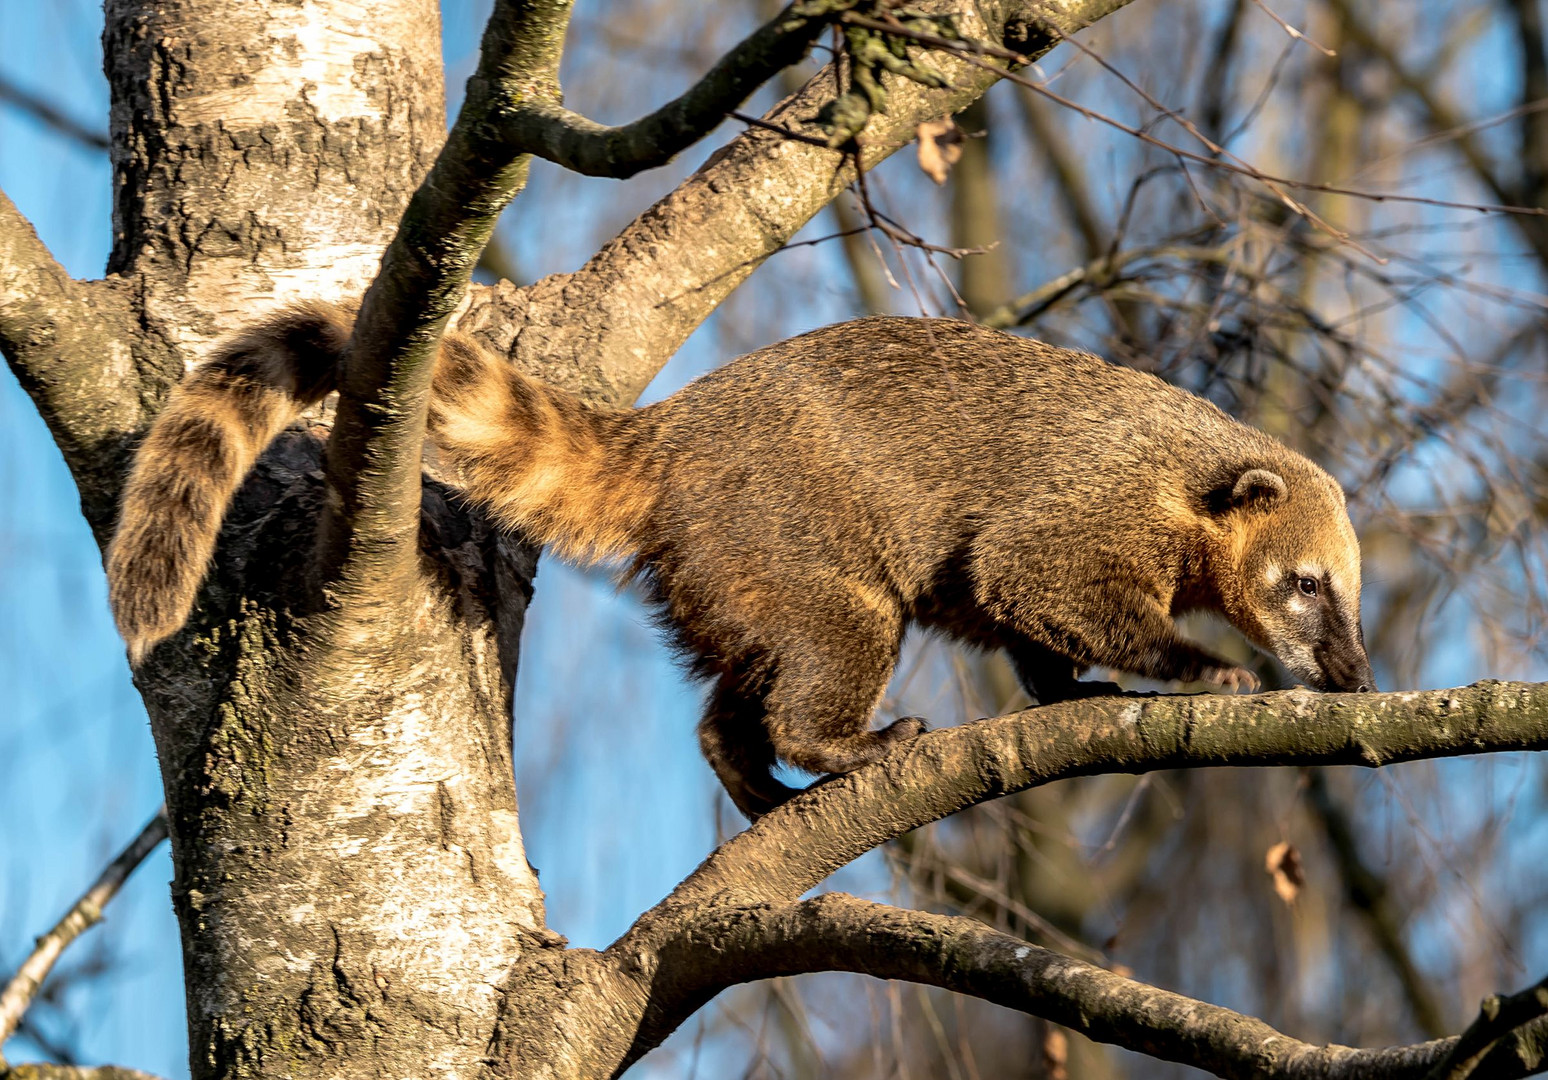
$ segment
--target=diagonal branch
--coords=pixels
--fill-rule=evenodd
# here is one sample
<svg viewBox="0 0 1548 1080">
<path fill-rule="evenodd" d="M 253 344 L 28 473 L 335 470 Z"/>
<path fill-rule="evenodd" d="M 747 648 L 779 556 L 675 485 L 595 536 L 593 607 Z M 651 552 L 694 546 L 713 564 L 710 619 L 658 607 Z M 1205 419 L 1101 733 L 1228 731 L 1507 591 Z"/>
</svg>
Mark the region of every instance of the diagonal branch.
<svg viewBox="0 0 1548 1080">
<path fill-rule="evenodd" d="M 595 400 L 629 404 L 720 302 L 854 180 L 853 155 L 826 147 L 827 133 L 813 120 L 843 89 L 834 66 L 829 64 L 763 119 L 795 136 L 756 127 L 715 153 L 694 175 L 640 216 L 579 270 L 551 277 L 522 290 L 480 290 L 458 327 L 478 334 L 525 369 Z M 873 115 L 858 140 L 864 165 L 868 170 L 914 139 L 918 123 L 958 112 L 1005 74 L 1004 64 L 974 65 L 978 55 L 936 52 L 928 60 L 951 84 L 940 90 L 901 80 L 891 83 L 886 113 Z M 1063 38 L 1125 6 L 1130 0 L 1072 0 L 1055 6 L 1032 0 L 983 5 L 958 0 L 934 0 L 916 5 L 934 14 L 951 13 L 962 36 L 976 42 L 1009 44 L 1017 56 L 1036 60 Z"/>
<path fill-rule="evenodd" d="M 431 365 L 442 332 L 500 212 L 525 184 L 529 160 L 502 139 L 497 119 L 505 98 L 559 97 L 558 66 L 571 6 L 558 0 L 497 0 L 485 30 L 478 68 L 469 80 L 464 105 L 434 164 L 410 200 L 377 277 L 363 301 L 353 332 L 351 353 L 341 372 L 337 418 L 326 449 L 326 476 L 335 495 L 321 521 L 320 569 L 336 603 L 353 621 L 371 619 L 372 608 L 414 596 L 421 462 Z"/>
<path fill-rule="evenodd" d="M 1468 1080 L 1526 1074 L 1521 1069 L 1540 1070 L 1548 1065 L 1543 1052 L 1543 1034 L 1540 1023 L 1532 1031 L 1535 1037 L 1528 1038 L 1524 1028 L 1548 1015 L 1548 978 L 1527 989 L 1507 997 L 1491 996 L 1482 1002 L 1479 1015 L 1439 1062 L 1425 1075 L 1425 1080 Z"/>
<path fill-rule="evenodd" d="M 833 892 L 792 905 L 720 908 L 663 948 L 630 1062 L 657 1043 L 719 990 L 741 982 L 820 971 L 846 971 L 931 985 L 969 995 L 1053 1021 L 1092 1038 L 1164 1060 L 1185 1063 L 1234 1080 L 1420 1080 L 1460 1044 L 1456 1037 L 1401 1047 L 1370 1049 L 1312 1045 L 1286 1036 L 1256 1018 L 1132 980 L 1004 934 L 970 918 L 906 910 Z M 1542 1016 L 1542 1007 L 1502 1009 L 1493 1030 L 1496 1038 Z M 1522 1064 L 1488 1074 L 1496 1080 L 1531 1075 L 1537 1068 Z"/>
<path fill-rule="evenodd" d="M 1419 1080 L 1451 1052 L 1456 1039 L 1374 1052 L 1312 1047 L 1286 1038 L 1260 1021 L 1140 984 L 996 932 L 972 920 L 865 905 L 849 897 L 800 898 L 833 871 L 871 848 L 967 806 L 1058 779 L 1084 775 L 1225 766 L 1387 765 L 1396 762 L 1476 753 L 1548 749 L 1548 684 L 1487 682 L 1451 690 L 1351 695 L 1291 691 L 1247 697 L 1126 695 L 1071 701 L 921 735 L 875 765 L 817 784 L 726 843 L 605 951 L 553 949 L 525 953 L 509 976 L 513 985 L 553 982 L 562 991 L 544 1004 L 510 994 L 490 1055 L 521 1075 L 616 1075 L 722 989 L 752 979 L 819 970 L 846 970 L 929 983 L 1019 1008 L 1133 1050 L 1213 1069 L 1225 1077 L 1389 1077 Z M 1528 1076 L 1544 1065 L 1538 1048 L 1548 1026 L 1532 1001 L 1514 998 L 1490 1008 L 1467 1045 L 1484 1050 L 1482 1077 Z M 554 1025 L 566 1032 L 562 1045 L 585 1041 L 587 1053 L 555 1055 Z M 605 1016 L 601 1029 L 579 1017 Z"/>
<path fill-rule="evenodd" d="M 168 821 L 164 805 L 143 828 L 137 837 L 110 863 L 97 880 L 52 929 L 38 938 L 34 949 L 0 994 L 0 1047 L 11 1036 L 65 949 L 82 933 L 101 920 L 103 907 L 115 896 L 126 879 L 168 834 Z M 4 1058 L 0 1055 L 0 1076 L 4 1075 Z"/>
<path fill-rule="evenodd" d="M 501 123 L 507 140 L 513 146 L 585 175 L 624 178 L 661 166 L 705 136 L 766 81 L 799 61 L 845 3 L 794 3 L 723 56 L 701 80 L 677 98 L 639 120 L 620 126 L 604 126 L 569 110 L 553 100 L 537 98 L 519 101 Z M 833 9 L 822 15 L 797 13 L 821 6 Z"/>
<path fill-rule="evenodd" d="M 109 149 L 110 143 L 105 133 L 88 127 L 68 115 L 43 98 L 30 92 L 0 74 L 0 102 L 5 102 L 28 114 L 57 132 L 92 150 L 105 151 Z"/>
<path fill-rule="evenodd" d="M 1072 701 L 926 733 L 876 765 L 819 783 L 720 847 L 656 909 L 642 917 L 623 941 L 649 942 L 656 915 L 711 898 L 728 903 L 791 902 L 861 854 L 897 836 L 979 802 L 1072 776 L 1221 766 L 1352 765 L 1375 767 L 1404 761 L 1479 753 L 1548 749 L 1548 685 L 1486 681 L 1464 688 L 1418 692 L 1352 695 L 1318 694 L 1303 690 L 1239 697 L 1224 695 L 1119 696 Z"/>
</svg>

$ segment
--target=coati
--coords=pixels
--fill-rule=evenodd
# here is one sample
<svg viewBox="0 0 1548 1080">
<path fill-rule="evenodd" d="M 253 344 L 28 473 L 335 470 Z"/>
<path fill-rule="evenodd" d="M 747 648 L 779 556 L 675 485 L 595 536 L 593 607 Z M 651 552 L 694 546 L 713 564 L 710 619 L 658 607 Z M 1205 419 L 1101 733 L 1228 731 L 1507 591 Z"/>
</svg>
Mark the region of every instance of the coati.
<svg viewBox="0 0 1548 1080">
<path fill-rule="evenodd" d="M 1360 629 L 1360 553 L 1338 484 L 1311 461 L 1180 388 L 1098 358 L 952 320 L 878 317 L 823 328 L 733 361 L 658 403 L 632 411 L 598 408 L 535 381 L 455 332 L 441 345 L 430 409 L 430 434 L 467 489 L 502 522 L 577 562 L 622 558 L 645 583 L 694 673 L 714 683 L 699 730 L 703 750 L 738 808 L 756 818 L 794 793 L 770 773 L 777 759 L 813 773 L 844 773 L 876 760 L 922 728 L 913 718 L 868 729 L 910 623 L 1008 653 L 1028 692 L 1043 704 L 1111 686 L 1076 681 L 1086 667 L 1108 667 L 1148 677 L 1256 689 L 1255 677 L 1180 636 L 1172 617 L 1187 610 L 1215 611 L 1313 688 L 1344 692 L 1375 688 Z M 345 309 L 317 302 L 284 310 L 230 341 L 176 390 L 139 450 L 107 561 L 115 615 L 135 662 L 185 622 L 230 497 L 259 452 L 300 410 L 331 391 L 354 317 Z"/>
</svg>

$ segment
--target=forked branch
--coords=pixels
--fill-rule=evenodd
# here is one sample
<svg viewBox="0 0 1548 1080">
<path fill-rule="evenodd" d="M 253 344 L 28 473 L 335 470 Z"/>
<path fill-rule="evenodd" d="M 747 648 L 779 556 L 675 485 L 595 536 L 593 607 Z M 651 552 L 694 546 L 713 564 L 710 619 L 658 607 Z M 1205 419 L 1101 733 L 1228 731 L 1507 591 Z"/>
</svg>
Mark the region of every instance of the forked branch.
<svg viewBox="0 0 1548 1080">
<path fill-rule="evenodd" d="M 903 909 L 834 892 L 790 905 L 721 909 L 663 949 L 652 999 L 681 1002 L 681 1010 L 649 1009 L 629 1062 L 656 1044 L 707 998 L 701 984 L 673 994 L 670 972 L 718 976 L 722 985 L 821 971 L 846 971 L 940 987 L 1050 1020 L 1090 1037 L 1164 1060 L 1188 1064 L 1232 1080 L 1420 1080 L 1466 1041 L 1454 1037 L 1408 1046 L 1374 1049 L 1314 1045 L 1288 1037 L 1259 1019 L 1146 984 L 1033 945 L 970 918 Z M 1542 1016 L 1541 1009 L 1502 1008 L 1495 1036 L 1516 1031 Z M 1509 1080 L 1538 1072 L 1538 1067 L 1522 1063 L 1489 1071 L 1492 1080 Z"/>
<path fill-rule="evenodd" d="M 1412 693 L 1321 695 L 1300 690 L 1247 697 L 1130 695 L 1068 702 L 927 733 L 879 764 L 818 784 L 721 846 L 700 868 L 602 955 L 615 982 L 609 996 L 638 1000 L 641 1020 L 626 1060 L 637 1058 L 722 989 L 750 979 L 823 970 L 846 970 L 937 985 L 1026 1011 L 1136 1051 L 1213 1070 L 1223 1077 L 1425 1077 L 1445 1060 L 1465 1069 L 1485 1059 L 1489 1077 L 1532 1076 L 1544 1063 L 1530 1052 L 1545 1034 L 1548 993 L 1540 986 L 1520 996 L 1486 1003 L 1480 1021 L 1463 1037 L 1385 1050 L 1316 1047 L 1287 1038 L 1259 1020 L 1154 988 L 992 931 L 975 921 L 886 908 L 839 896 L 800 899 L 836 869 L 881 843 L 979 802 L 1059 779 L 1084 775 L 1223 766 L 1381 765 L 1474 753 L 1548 749 L 1548 685 L 1487 682 L 1465 688 Z M 1447 1080 L 1474 1075 L 1452 1069 Z"/>
</svg>

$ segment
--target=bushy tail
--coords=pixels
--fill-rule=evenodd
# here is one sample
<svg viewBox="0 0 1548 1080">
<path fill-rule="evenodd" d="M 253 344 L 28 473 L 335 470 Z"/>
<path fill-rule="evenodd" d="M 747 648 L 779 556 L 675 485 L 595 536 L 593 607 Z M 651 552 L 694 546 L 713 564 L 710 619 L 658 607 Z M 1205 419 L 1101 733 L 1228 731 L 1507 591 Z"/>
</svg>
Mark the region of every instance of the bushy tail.
<svg viewBox="0 0 1548 1080">
<path fill-rule="evenodd" d="M 338 367 L 348 348 L 354 313 L 329 303 L 295 305 L 238 334 L 176 389 L 142 444 L 123 494 L 119 524 L 106 558 L 113 612 L 134 664 L 185 623 L 206 570 L 229 502 L 261 451 L 302 411 L 335 389 Z M 489 506 L 499 520 L 572 559 L 585 561 L 633 552 L 655 494 L 647 456 L 639 453 L 642 413 L 594 410 L 564 391 L 540 385 L 461 335 L 449 334 L 443 342 L 432 391 L 430 432 L 470 497 Z"/>
<path fill-rule="evenodd" d="M 131 663 L 138 664 L 149 650 L 184 624 L 207 568 L 230 499 L 260 453 L 305 407 L 316 403 L 334 388 L 338 363 L 348 346 L 353 319 L 345 309 L 326 304 L 295 305 L 249 328 L 221 346 L 213 358 L 191 373 L 174 391 L 140 447 L 122 496 L 119 524 L 106 556 L 109 594 L 116 622 L 127 644 Z"/>
<path fill-rule="evenodd" d="M 503 526 L 520 531 L 570 561 L 587 562 L 637 553 L 659 486 L 657 459 L 649 452 L 650 410 L 607 410 L 589 406 L 568 392 L 538 383 L 461 335 L 449 334 L 443 341 L 430 407 L 429 430 L 445 461 L 457 469 L 456 481 L 470 497 L 486 505 Z"/>
</svg>

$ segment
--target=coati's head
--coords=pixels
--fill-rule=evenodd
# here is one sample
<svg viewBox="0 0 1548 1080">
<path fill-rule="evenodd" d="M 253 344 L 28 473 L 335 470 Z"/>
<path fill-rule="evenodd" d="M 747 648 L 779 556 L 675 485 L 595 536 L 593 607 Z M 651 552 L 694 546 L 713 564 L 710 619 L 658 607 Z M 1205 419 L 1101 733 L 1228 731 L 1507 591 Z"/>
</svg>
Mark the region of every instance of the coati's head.
<svg viewBox="0 0 1548 1080">
<path fill-rule="evenodd" d="M 1348 516 L 1343 492 L 1332 478 L 1309 462 L 1293 462 L 1294 467 L 1247 467 L 1211 495 L 1211 509 L 1226 529 L 1229 566 L 1219 567 L 1227 579 L 1216 581 L 1228 617 L 1251 641 L 1279 659 L 1298 678 L 1319 691 L 1372 691 L 1376 689 L 1360 622 L 1361 571 L 1359 545 Z"/>
</svg>

